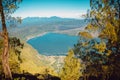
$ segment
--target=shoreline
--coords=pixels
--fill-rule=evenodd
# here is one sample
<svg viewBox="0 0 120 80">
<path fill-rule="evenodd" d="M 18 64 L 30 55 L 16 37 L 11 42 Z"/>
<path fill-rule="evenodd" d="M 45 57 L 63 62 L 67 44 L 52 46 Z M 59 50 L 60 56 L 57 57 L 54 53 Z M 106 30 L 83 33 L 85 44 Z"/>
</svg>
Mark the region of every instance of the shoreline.
<svg viewBox="0 0 120 80">
<path fill-rule="evenodd" d="M 65 56 L 47 56 L 39 54 L 37 50 L 35 49 L 30 45 L 26 43 L 25 44 L 24 49 L 22 49 L 21 55 L 23 60 L 24 60 L 20 65 L 21 72 L 22 70 L 26 70 L 24 71 L 29 72 L 33 74 L 38 73 L 42 73 L 45 71 L 41 69 L 49 68 L 51 70 L 55 70 L 56 73 L 58 69 L 56 69 L 57 66 L 64 63 L 64 60 Z"/>
<path fill-rule="evenodd" d="M 85 27 L 82 27 L 73 29 L 65 30 L 61 30 L 63 31 L 57 30 L 59 31 L 54 31 L 51 33 L 54 33 L 65 34 L 77 36 L 80 31 L 85 29 L 83 28 Z M 39 34 L 26 37 L 26 42 L 31 39 L 34 38 L 45 35 L 46 34 L 51 32 L 44 32 Z"/>
<path fill-rule="evenodd" d="M 78 34 L 81 30 L 84 30 L 84 27 L 80 27 L 82 28 L 78 28 L 66 30 L 59 31 L 55 31 L 55 33 L 66 34 L 73 36 L 77 36 Z"/>
<path fill-rule="evenodd" d="M 25 42 L 32 48 L 35 53 L 34 52 L 34 56 L 37 57 L 35 58 L 43 62 L 48 63 L 50 64 L 48 64 L 46 65 L 51 67 L 54 69 L 56 69 L 55 71 L 59 70 L 57 69 L 55 68 L 61 64 L 62 66 L 64 63 L 64 59 L 66 56 L 65 54 L 64 56 L 62 55 L 57 56 L 59 55 L 49 55 L 51 56 L 47 55 L 44 55 L 40 53 L 34 48 L 33 49 L 33 45 L 32 47 L 31 45 L 27 43 L 27 41 L 33 38 L 34 38 L 45 35 L 46 34 L 51 32 L 43 32 L 41 33 L 37 34 L 39 35 L 34 35 L 36 34 L 26 37 L 26 38 Z M 65 34 L 73 36 L 79 35 L 77 34 L 85 28 L 81 27 L 83 28 L 79 27 L 81 28 L 70 29 L 66 30 L 63 30 L 59 31 L 61 30 L 56 31 L 52 31 L 52 33 Z M 45 65 L 47 64 L 41 63 L 43 64 L 41 65 Z M 53 67 L 53 64 L 57 64 L 55 65 Z M 39 66 L 41 66 L 40 63 Z M 36 65 L 36 62 L 35 63 Z"/>
<path fill-rule="evenodd" d="M 60 55 L 62 56 L 57 56 L 53 55 L 49 56 L 41 54 L 34 48 L 29 44 L 26 43 L 26 45 L 27 45 L 31 48 L 33 48 L 31 49 L 35 52 L 33 53 L 36 58 L 37 59 L 43 62 L 47 62 L 49 64 L 44 64 L 44 66 L 48 66 L 53 68 L 56 69 L 54 68 L 61 64 L 64 64 L 64 60 L 66 56 Z M 53 67 L 53 64 L 57 64 L 55 65 Z M 58 69 L 54 70 L 57 71 L 57 70 Z M 40 68 L 40 65 L 39 66 Z"/>
<path fill-rule="evenodd" d="M 26 38 L 26 42 L 31 39 L 34 38 L 45 35 L 46 34 L 50 32 L 44 32 L 42 33 L 41 33 L 37 35 L 29 36 Z"/>
</svg>

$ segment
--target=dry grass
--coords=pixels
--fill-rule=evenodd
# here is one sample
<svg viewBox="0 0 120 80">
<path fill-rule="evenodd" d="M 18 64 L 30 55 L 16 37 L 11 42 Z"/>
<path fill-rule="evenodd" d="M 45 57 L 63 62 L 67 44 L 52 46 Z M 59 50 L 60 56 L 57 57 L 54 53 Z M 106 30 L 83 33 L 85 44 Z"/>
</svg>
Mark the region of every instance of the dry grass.
<svg viewBox="0 0 120 80">
<path fill-rule="evenodd" d="M 32 73 L 33 74 L 38 73 L 43 74 L 47 73 L 45 71 L 46 69 L 50 71 L 48 72 L 53 75 L 57 75 L 54 71 L 54 70 L 50 65 L 48 61 L 49 61 L 45 56 L 38 54 L 38 52 L 31 47 L 31 46 L 26 43 L 25 44 L 24 48 L 23 48 L 21 53 L 21 57 L 23 61 L 20 66 L 22 72 L 24 70 L 26 72 Z"/>
</svg>

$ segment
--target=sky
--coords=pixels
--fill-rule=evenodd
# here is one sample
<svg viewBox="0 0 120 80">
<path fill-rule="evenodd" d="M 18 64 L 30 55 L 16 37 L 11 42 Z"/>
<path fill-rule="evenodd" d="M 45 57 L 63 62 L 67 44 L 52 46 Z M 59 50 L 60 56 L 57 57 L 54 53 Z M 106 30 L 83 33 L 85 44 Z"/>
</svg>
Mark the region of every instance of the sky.
<svg viewBox="0 0 120 80">
<path fill-rule="evenodd" d="M 23 1 L 20 5 L 19 3 L 19 7 L 16 11 L 12 16 L 17 17 L 23 17 L 21 18 L 30 17 L 47 17 L 56 16 L 66 18 L 81 18 L 81 14 L 82 15 L 86 13 L 89 8 L 90 10 L 90 3 L 89 1 L 91 0 L 23 0 Z"/>
</svg>

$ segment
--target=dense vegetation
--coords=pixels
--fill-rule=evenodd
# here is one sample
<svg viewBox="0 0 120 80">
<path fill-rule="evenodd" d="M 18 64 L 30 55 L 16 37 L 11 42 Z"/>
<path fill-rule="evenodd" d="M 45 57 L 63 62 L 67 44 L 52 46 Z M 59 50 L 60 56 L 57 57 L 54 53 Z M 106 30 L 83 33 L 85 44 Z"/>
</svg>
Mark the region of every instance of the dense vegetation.
<svg viewBox="0 0 120 80">
<path fill-rule="evenodd" d="M 78 76 L 81 78 L 79 79 L 90 80 L 120 80 L 120 22 L 119 24 L 120 20 L 120 11 L 119 7 L 120 5 L 120 1 L 118 0 L 90 0 L 90 4 L 91 10 L 89 14 L 88 12 L 87 18 L 90 18 L 90 23 L 86 26 L 85 30 L 79 33 L 80 37 L 80 38 L 77 44 L 75 45 L 74 50 L 74 55 L 76 59 L 80 59 L 82 60 L 82 64 L 86 65 L 85 66 L 82 71 L 82 75 Z M 67 65 L 67 64 L 65 61 L 65 65 Z M 65 75 L 63 76 L 67 77 L 67 75 Z M 68 80 L 73 80 L 72 78 Z M 71 68 L 72 69 L 74 70 L 75 66 L 74 68 Z M 70 66 L 68 67 L 70 68 Z M 64 80 L 66 80 L 65 78 Z M 81 74 L 81 71 L 80 72 Z M 72 72 L 71 73 L 72 75 Z M 76 78 L 77 80 L 77 77 Z"/>
<path fill-rule="evenodd" d="M 68 53 L 68 57 L 67 55 L 64 61 L 64 67 L 62 69 L 60 74 L 61 80 L 78 80 L 79 78 L 82 74 L 82 68 L 84 68 L 84 66 L 82 65 L 80 60 L 74 57 L 74 53 L 71 49 Z"/>
<path fill-rule="evenodd" d="M 10 50 L 9 48 L 10 52 L 9 57 L 10 57 L 9 61 L 10 67 L 12 73 L 20 73 L 20 64 L 22 61 L 20 55 L 21 51 L 20 51 L 23 47 L 23 45 L 20 41 L 20 40 L 15 37 L 13 38 L 9 38 L 9 44 L 10 42 L 9 46 L 10 44 Z M 3 41 L 0 37 L 0 56 L 2 56 L 2 49 L 3 45 Z M 0 65 L 0 73 L 1 77 L 4 77 L 3 72 L 2 65 Z M 0 58 L 0 64 L 2 64 L 2 60 Z"/>
</svg>

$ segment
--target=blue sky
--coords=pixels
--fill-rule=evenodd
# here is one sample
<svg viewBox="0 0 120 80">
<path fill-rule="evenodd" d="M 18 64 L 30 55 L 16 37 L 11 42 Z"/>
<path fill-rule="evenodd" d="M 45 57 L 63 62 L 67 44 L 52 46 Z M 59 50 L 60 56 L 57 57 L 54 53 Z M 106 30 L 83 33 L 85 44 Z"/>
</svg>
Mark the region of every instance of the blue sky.
<svg viewBox="0 0 120 80">
<path fill-rule="evenodd" d="M 90 3 L 89 1 L 91 0 L 23 0 L 23 2 L 18 6 L 21 7 L 17 10 L 16 11 L 13 15 L 13 16 L 17 17 L 18 16 L 23 18 L 28 17 L 47 17 L 56 16 L 63 17 L 76 18 L 80 18 L 81 15 L 86 13 L 88 8 L 89 10 L 90 8 Z"/>
</svg>

